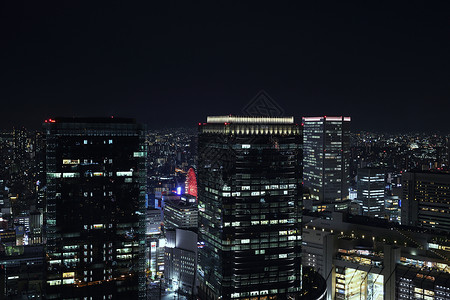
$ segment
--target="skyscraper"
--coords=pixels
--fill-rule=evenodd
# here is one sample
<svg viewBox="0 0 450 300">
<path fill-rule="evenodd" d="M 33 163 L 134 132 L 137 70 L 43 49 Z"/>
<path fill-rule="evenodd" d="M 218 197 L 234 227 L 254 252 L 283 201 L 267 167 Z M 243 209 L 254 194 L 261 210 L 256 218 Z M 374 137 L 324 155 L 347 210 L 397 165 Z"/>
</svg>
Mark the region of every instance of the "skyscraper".
<svg viewBox="0 0 450 300">
<path fill-rule="evenodd" d="M 402 177 L 402 184 L 403 192 L 401 204 L 401 219 L 402 225 L 419 226 L 430 229 L 440 230 L 450 232 L 450 173 L 420 172 L 405 172 Z"/>
<path fill-rule="evenodd" d="M 266 297 L 270 299 L 283 299 L 301 289 L 301 210 L 302 206 L 301 187 L 301 152 L 302 135 L 300 126 L 294 124 L 293 117 L 247 117 L 219 116 L 207 118 L 207 123 L 199 124 L 198 194 L 199 208 L 199 272 L 200 288 L 199 294 L 202 299 L 242 299 L 252 297 Z"/>
<path fill-rule="evenodd" d="M 176 229 L 167 231 L 166 234 L 167 242 L 165 246 L 164 275 L 165 279 L 165 283 L 169 285 L 175 292 L 187 295 L 195 294 L 195 288 L 198 251 L 197 239 L 197 235 L 194 231 L 178 228 Z"/>
<path fill-rule="evenodd" d="M 350 117 L 303 117 L 303 168 L 304 184 L 310 191 L 312 202 L 312 207 L 305 207 L 311 210 L 339 210 L 346 209 L 349 191 L 349 171 L 350 149 L 350 139 L 349 135 Z"/>
<path fill-rule="evenodd" d="M 195 200 L 196 200 L 194 196 L 189 195 L 185 195 L 179 196 L 179 199 L 173 199 L 165 201 L 164 210 L 164 225 L 165 229 L 169 230 L 173 230 L 179 228 L 190 229 L 196 231 L 198 226 L 198 206 Z"/>
<path fill-rule="evenodd" d="M 47 273 L 46 290 L 47 298 L 62 298 L 89 297 L 83 299 L 119 299 L 145 297 L 145 220 L 146 152 L 144 127 L 138 124 L 133 119 L 111 118 L 62 118 L 46 120 L 44 124 L 46 139 L 46 175 L 47 185 L 45 209 Z"/>
<path fill-rule="evenodd" d="M 358 195 L 357 200 L 361 204 L 362 210 L 362 214 L 366 216 L 383 218 L 384 214 L 384 209 L 385 203 L 384 199 L 385 185 L 385 175 L 383 171 L 379 169 L 373 168 L 364 168 L 358 169 L 357 190 Z"/>
</svg>

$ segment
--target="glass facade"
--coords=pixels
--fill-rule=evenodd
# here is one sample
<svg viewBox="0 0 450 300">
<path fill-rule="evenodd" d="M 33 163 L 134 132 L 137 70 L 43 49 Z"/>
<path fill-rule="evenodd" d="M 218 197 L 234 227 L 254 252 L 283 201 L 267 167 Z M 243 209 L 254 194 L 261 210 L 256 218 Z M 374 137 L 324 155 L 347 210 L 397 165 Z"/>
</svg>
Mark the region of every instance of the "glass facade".
<svg viewBox="0 0 450 300">
<path fill-rule="evenodd" d="M 44 123 L 46 138 L 46 209 L 45 213 L 47 273 L 46 289 L 48 298 L 58 298 L 89 297 L 86 299 L 116 299 L 145 297 L 145 197 L 146 177 L 145 156 L 138 153 L 147 153 L 144 139 L 145 128 L 130 119 L 96 119 L 57 119 Z"/>
<path fill-rule="evenodd" d="M 349 133 L 350 117 L 303 117 L 303 170 L 304 184 L 310 191 L 312 202 L 312 207 L 306 207 L 311 210 L 316 210 L 312 208 L 322 204 L 334 204 L 336 209 L 347 208 L 341 204 L 349 198 L 349 176 L 350 142 Z"/>
<path fill-rule="evenodd" d="M 385 190 L 385 175 L 383 171 L 378 169 L 367 168 L 363 168 L 358 170 L 358 177 L 357 186 L 358 196 L 358 200 L 361 204 L 362 208 L 362 214 L 366 216 L 382 218 L 384 215 L 385 198 L 384 194 Z"/>
<path fill-rule="evenodd" d="M 301 287 L 301 210 L 302 206 L 301 187 L 301 142 L 301 127 L 284 118 L 269 118 L 253 121 L 252 117 L 241 118 L 225 119 L 232 122 L 220 123 L 213 118 L 209 118 L 209 122 L 199 126 L 198 194 L 199 208 L 199 262 L 200 296 L 205 299 L 259 299 L 285 299 L 288 295 L 299 291 Z"/>
<path fill-rule="evenodd" d="M 402 177 L 403 198 L 401 200 L 402 225 L 420 226 L 425 228 L 445 231 L 450 233 L 450 174 L 446 173 L 422 172 L 405 172 Z"/>
<path fill-rule="evenodd" d="M 338 299 L 343 299 L 358 300 L 363 299 L 380 300 L 384 300 L 384 277 L 382 274 L 369 272 L 346 267 L 336 267 L 335 298 Z"/>
</svg>

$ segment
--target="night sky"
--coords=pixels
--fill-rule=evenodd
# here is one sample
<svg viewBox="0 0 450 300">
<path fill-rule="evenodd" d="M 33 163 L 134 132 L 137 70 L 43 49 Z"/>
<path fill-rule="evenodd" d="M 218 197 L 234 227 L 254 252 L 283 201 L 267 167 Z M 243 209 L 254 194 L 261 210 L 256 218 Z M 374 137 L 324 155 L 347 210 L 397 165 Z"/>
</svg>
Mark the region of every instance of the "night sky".
<svg viewBox="0 0 450 300">
<path fill-rule="evenodd" d="M 242 1 L 204 2 L 144 1 L 140 4 L 113 1 L 101 3 L 97 1 L 2 1 L 0 5 L 0 100 L 0 130 L 23 125 L 37 130 L 45 118 L 61 116 L 113 116 L 133 117 L 153 128 L 193 126 L 206 120 L 206 115 L 238 114 L 260 90 L 265 90 L 284 111 L 285 115 L 303 116 L 324 115 L 351 115 L 353 130 L 392 131 L 450 131 L 450 10 L 447 1 L 364 1 L 344 2 L 302 1 L 262 3 Z"/>
</svg>

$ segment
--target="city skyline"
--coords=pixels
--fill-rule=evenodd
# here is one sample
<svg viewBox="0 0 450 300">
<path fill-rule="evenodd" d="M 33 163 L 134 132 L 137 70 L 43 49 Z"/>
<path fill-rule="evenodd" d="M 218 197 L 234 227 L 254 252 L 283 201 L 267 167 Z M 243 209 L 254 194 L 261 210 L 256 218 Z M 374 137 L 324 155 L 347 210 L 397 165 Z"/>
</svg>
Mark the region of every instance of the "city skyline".
<svg viewBox="0 0 450 300">
<path fill-rule="evenodd" d="M 288 294 L 298 293 L 313 299 L 367 298 L 392 300 L 435 295 L 434 299 L 443 300 L 450 297 L 450 241 L 448 237 L 450 205 L 450 137 L 438 134 L 385 134 L 365 133 L 348 135 L 349 117 L 304 117 L 303 127 L 291 117 L 223 116 L 209 116 L 198 125 L 197 133 L 185 128 L 147 131 L 133 119 L 111 118 L 46 119 L 41 133 L 19 129 L 0 132 L 0 266 L 1 295 L 18 299 L 25 295 L 39 297 L 61 294 L 74 298 L 72 292 L 87 293 L 88 298 L 98 292 L 109 298 L 122 298 L 108 287 L 116 286 L 119 293 L 138 286 L 143 299 L 187 299 L 193 294 L 203 299 L 284 300 Z M 323 194 L 332 200 L 349 199 L 348 208 L 316 204 L 314 199 Z M 310 170 L 323 170 L 322 184 L 308 186 L 308 178 L 322 175 Z"/>
<path fill-rule="evenodd" d="M 447 114 L 450 109 L 450 2 L 373 2 L 341 1 L 253 2 L 232 0 L 224 2 L 147 1 L 35 2 L 11 1 L 0 4 L 0 252 L 0 299 L 15 299 L 288 300 L 358 300 L 450 299 L 450 128 Z"/>
<path fill-rule="evenodd" d="M 134 116 L 124 116 L 120 114 L 110 115 L 93 115 L 85 114 L 87 115 L 73 116 L 64 115 L 50 117 L 47 115 L 42 121 L 35 124 L 28 123 L 28 127 L 23 123 L 12 124 L 5 127 L 0 128 L 0 132 L 7 132 L 15 130 L 25 130 L 31 132 L 38 132 L 42 131 L 42 126 L 45 121 L 51 119 L 67 119 L 90 118 L 94 119 L 97 118 L 108 118 L 131 119 L 142 124 L 145 124 L 148 132 L 153 132 L 182 129 L 183 130 L 196 131 L 197 126 L 200 122 L 195 122 L 191 124 L 178 126 L 172 125 L 168 122 L 169 125 L 161 125 L 157 127 L 152 127 L 148 125 L 148 123 L 143 122 Z M 350 134 L 357 134 L 394 135 L 434 135 L 436 134 L 445 136 L 450 134 L 450 127 L 448 130 L 445 126 L 438 129 L 433 129 L 427 130 L 422 128 L 416 129 L 410 128 L 403 130 L 395 129 L 379 129 L 375 128 L 371 129 L 354 128 L 354 118 L 350 116 L 352 120 L 352 124 L 350 127 Z M 335 114 L 336 115 L 315 114 L 317 115 L 299 116 L 294 116 L 295 123 L 301 123 L 302 118 L 309 117 L 317 118 L 336 117 L 343 117 L 348 114 L 341 115 Z M 248 115 L 242 113 L 238 114 L 226 114 L 231 116 L 242 117 L 265 116 L 265 114 L 257 115 L 252 114 Z M 203 118 L 207 116 L 208 115 L 204 115 Z M 198 119 L 201 121 L 202 118 Z"/>
<path fill-rule="evenodd" d="M 449 106 L 449 60 L 448 20 L 445 15 L 446 5 L 410 3 L 404 5 L 397 3 L 371 5 L 294 3 L 290 4 L 244 3 L 233 2 L 226 5 L 210 4 L 206 5 L 177 3 L 166 4 L 122 5 L 114 2 L 107 5 L 91 4 L 88 8 L 81 4 L 29 4 L 7 3 L 2 10 L 2 69 L 0 98 L 5 108 L 0 111 L 0 128 L 19 126 L 39 128 L 41 121 L 49 117 L 68 116 L 110 116 L 133 117 L 152 128 L 191 126 L 207 115 L 242 114 L 243 109 L 263 88 L 286 113 L 297 117 L 321 115 L 351 115 L 354 130 L 373 130 L 393 132 L 446 130 L 444 123 Z"/>
</svg>

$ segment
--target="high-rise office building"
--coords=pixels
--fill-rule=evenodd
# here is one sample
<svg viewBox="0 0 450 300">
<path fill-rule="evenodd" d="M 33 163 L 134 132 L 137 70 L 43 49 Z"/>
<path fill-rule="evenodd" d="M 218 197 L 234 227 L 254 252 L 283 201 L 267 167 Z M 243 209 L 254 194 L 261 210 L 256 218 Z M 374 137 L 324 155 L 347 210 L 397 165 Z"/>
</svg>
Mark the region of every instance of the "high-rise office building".
<svg viewBox="0 0 450 300">
<path fill-rule="evenodd" d="M 350 117 L 303 117 L 303 170 L 304 186 L 310 189 L 312 202 L 312 206 L 306 208 L 314 211 L 333 210 L 340 210 L 348 208 L 349 188 L 350 132 L 349 128 L 350 124 Z"/>
<path fill-rule="evenodd" d="M 147 218 L 146 223 L 146 235 L 153 235 L 157 234 L 157 235 L 161 233 L 161 229 L 162 217 L 161 210 L 156 208 L 152 208 L 150 207 L 146 209 Z"/>
<path fill-rule="evenodd" d="M 187 295 L 195 295 L 195 282 L 197 263 L 197 248 L 198 208 L 196 197 L 188 194 L 182 195 L 173 195 L 165 199 L 164 204 L 164 225 L 167 241 L 164 252 L 164 274 L 165 282 L 175 292 Z"/>
<path fill-rule="evenodd" d="M 198 207 L 195 196 L 185 194 L 173 199 L 169 199 L 164 202 L 164 227 L 166 230 L 166 235 L 167 241 L 165 249 L 164 272 L 165 281 L 174 291 L 187 295 L 195 293 L 195 282 L 197 263 L 197 243 L 198 237 L 197 233 L 198 225 Z"/>
<path fill-rule="evenodd" d="M 191 295 L 195 294 L 195 283 L 197 264 L 198 245 L 197 244 L 197 233 L 189 230 L 177 228 L 177 229 L 168 231 L 166 234 L 167 240 L 165 248 L 164 275 L 166 283 L 170 285 L 175 292 L 187 295 Z"/>
<path fill-rule="evenodd" d="M 29 245 L 36 244 L 41 244 L 42 242 L 42 233 L 43 217 L 40 211 L 36 210 L 32 210 L 30 213 L 29 225 L 28 242 Z"/>
<path fill-rule="evenodd" d="M 358 169 L 357 190 L 357 200 L 360 204 L 362 208 L 362 215 L 372 217 L 376 217 L 381 218 L 384 216 L 385 196 L 385 174 L 382 170 L 374 168 L 364 168 Z"/>
<path fill-rule="evenodd" d="M 418 172 L 405 172 L 402 177 L 402 181 L 403 195 L 401 199 L 401 221 L 402 225 L 419 226 L 431 229 L 440 230 L 450 232 L 450 173 Z"/>
<path fill-rule="evenodd" d="M 395 196 L 391 195 L 393 196 L 386 196 L 385 199 L 384 215 L 389 221 L 401 224 L 401 211 L 400 207 L 401 201 L 399 197 L 400 196 Z"/>
<path fill-rule="evenodd" d="M 47 266 L 46 293 L 48 298 L 119 299 L 145 297 L 145 215 L 146 159 L 145 128 L 132 119 L 114 118 L 61 118 L 45 120 L 44 127 L 46 138 L 46 174 L 47 186 L 45 204 L 46 248 Z"/>
<path fill-rule="evenodd" d="M 165 201 L 164 210 L 164 226 L 166 230 L 173 230 L 177 228 L 191 229 L 197 232 L 198 222 L 198 206 L 195 197 L 190 195 L 185 194 L 185 195 L 180 196 L 176 199 L 172 199 Z"/>
<path fill-rule="evenodd" d="M 202 299 L 245 299 L 253 297 L 272 299 L 285 299 L 301 289 L 301 217 L 302 201 L 301 176 L 302 134 L 300 126 L 294 123 L 293 117 L 250 117 L 218 116 L 207 118 L 207 123 L 199 124 L 198 165 L 199 239 L 199 294 Z"/>
</svg>

